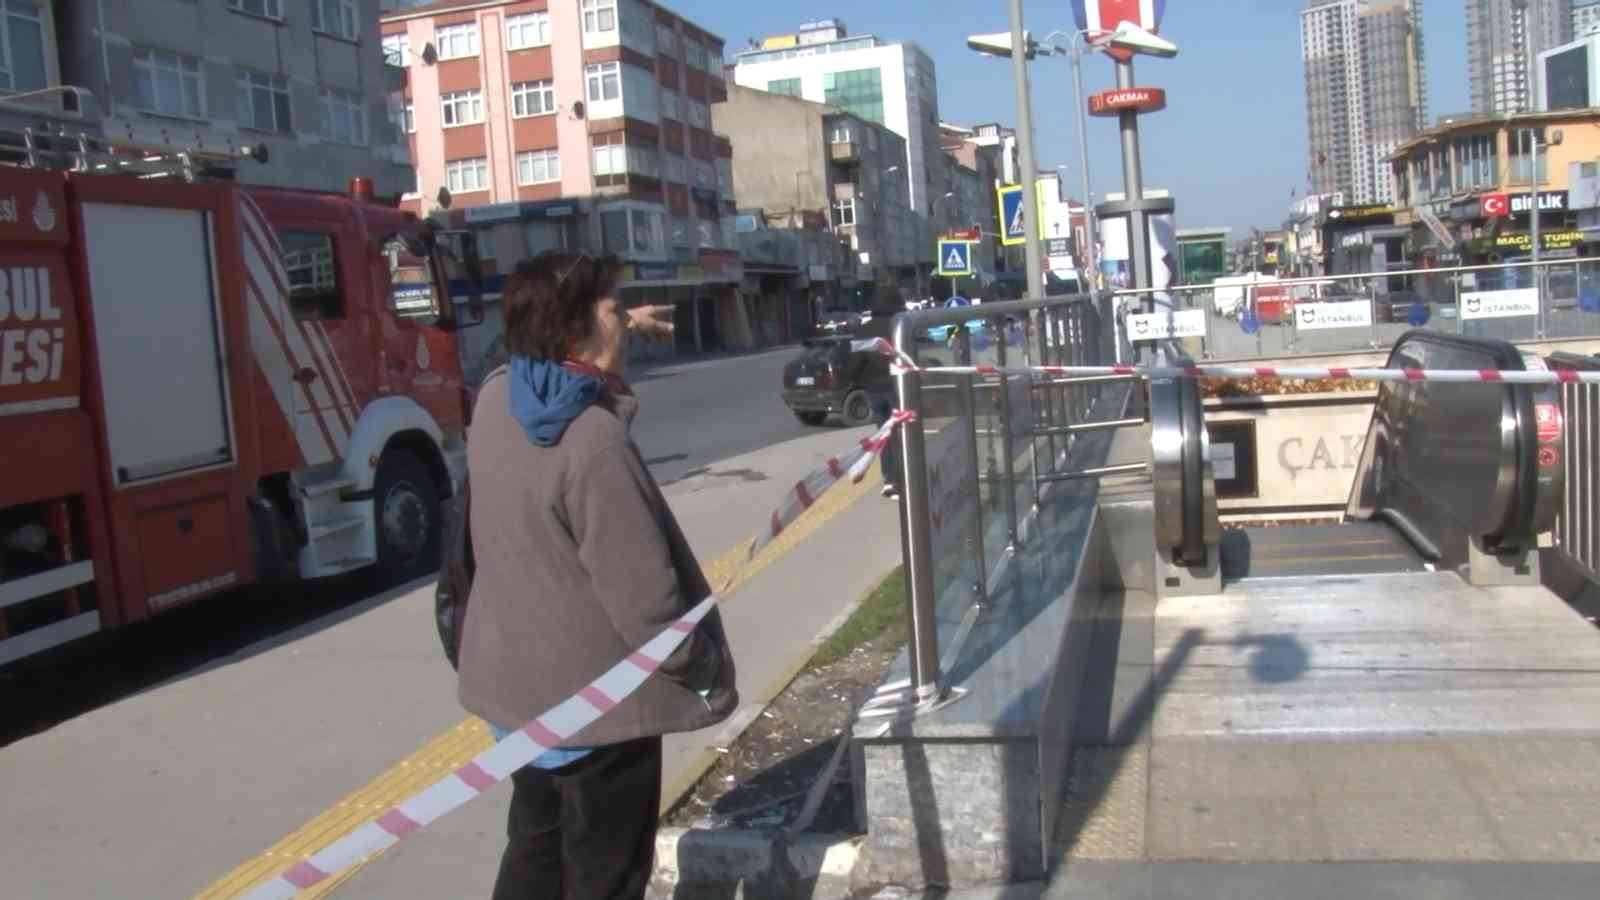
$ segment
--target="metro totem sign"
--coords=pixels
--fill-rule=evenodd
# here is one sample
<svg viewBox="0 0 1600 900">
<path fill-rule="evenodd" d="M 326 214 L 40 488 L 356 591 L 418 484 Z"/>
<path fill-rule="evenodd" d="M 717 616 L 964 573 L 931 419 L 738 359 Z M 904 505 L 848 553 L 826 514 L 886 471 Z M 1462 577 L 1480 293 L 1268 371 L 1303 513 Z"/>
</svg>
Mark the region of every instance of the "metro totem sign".
<svg viewBox="0 0 1600 900">
<path fill-rule="evenodd" d="M 1073 0 L 1074 15 L 1078 28 L 1089 31 L 1092 39 L 1097 32 L 1109 32 L 1114 30 L 1123 22 L 1129 22 L 1153 33 L 1157 33 L 1165 12 L 1166 0 Z M 1105 47 L 1104 51 L 1117 61 L 1128 61 L 1135 55 L 1131 51 L 1119 48 Z"/>
</svg>

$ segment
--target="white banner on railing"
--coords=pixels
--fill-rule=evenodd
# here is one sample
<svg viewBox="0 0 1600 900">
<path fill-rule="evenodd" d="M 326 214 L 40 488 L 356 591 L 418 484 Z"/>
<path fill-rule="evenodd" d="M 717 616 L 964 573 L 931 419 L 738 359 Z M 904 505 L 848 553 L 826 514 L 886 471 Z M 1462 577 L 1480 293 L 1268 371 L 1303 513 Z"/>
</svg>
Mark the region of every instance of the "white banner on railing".
<svg viewBox="0 0 1600 900">
<path fill-rule="evenodd" d="M 1361 327 L 1369 329 L 1373 322 L 1372 303 L 1371 299 L 1355 299 L 1344 301 L 1331 301 L 1295 304 L 1295 328 L 1300 331 Z"/>
<path fill-rule="evenodd" d="M 1175 338 L 1204 337 L 1206 333 L 1206 313 L 1202 308 L 1127 315 L 1127 331 L 1132 341 L 1162 340 Z"/>
<path fill-rule="evenodd" d="M 1460 315 L 1463 320 L 1531 316 L 1537 316 L 1540 309 L 1537 288 L 1517 289 L 1467 293 L 1462 293 Z"/>
</svg>

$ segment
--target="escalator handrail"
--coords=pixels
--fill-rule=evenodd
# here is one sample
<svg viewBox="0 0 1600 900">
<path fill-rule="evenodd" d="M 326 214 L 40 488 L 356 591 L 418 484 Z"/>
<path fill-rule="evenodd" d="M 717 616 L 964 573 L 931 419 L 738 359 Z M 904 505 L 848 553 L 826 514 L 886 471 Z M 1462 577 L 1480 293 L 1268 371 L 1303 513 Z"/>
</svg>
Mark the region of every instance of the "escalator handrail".
<svg viewBox="0 0 1600 900">
<path fill-rule="evenodd" d="M 1538 444 L 1533 392 L 1528 385 L 1508 385 L 1515 417 L 1515 447 L 1514 476 L 1510 498 L 1511 508 L 1500 517 L 1500 531 L 1494 534 L 1481 536 L 1498 542 L 1510 539 L 1530 540 L 1535 537 L 1534 526 L 1538 487 Z M 1402 334 L 1394 343 L 1386 364 L 1392 369 L 1405 347 L 1416 342 L 1472 350 L 1493 358 L 1495 369 L 1518 371 L 1525 370 L 1526 366 L 1521 350 L 1508 341 L 1446 334 L 1425 329 L 1412 329 Z M 1388 383 L 1383 389 L 1392 389 Z"/>
</svg>

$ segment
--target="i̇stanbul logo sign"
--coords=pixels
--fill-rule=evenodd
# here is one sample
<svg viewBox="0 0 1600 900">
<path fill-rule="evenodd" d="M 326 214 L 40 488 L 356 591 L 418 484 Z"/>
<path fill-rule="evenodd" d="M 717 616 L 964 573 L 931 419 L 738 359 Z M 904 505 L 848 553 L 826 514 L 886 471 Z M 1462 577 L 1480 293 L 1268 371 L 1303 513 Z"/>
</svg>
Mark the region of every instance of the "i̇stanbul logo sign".
<svg viewBox="0 0 1600 900">
<path fill-rule="evenodd" d="M 1074 17 L 1079 28 L 1087 30 L 1091 39 L 1099 32 L 1110 32 L 1123 22 L 1129 22 L 1153 33 L 1157 33 L 1165 11 L 1166 0 L 1073 0 Z M 1104 52 L 1121 62 L 1132 58 L 1133 52 L 1123 49 L 1107 47 Z"/>
</svg>

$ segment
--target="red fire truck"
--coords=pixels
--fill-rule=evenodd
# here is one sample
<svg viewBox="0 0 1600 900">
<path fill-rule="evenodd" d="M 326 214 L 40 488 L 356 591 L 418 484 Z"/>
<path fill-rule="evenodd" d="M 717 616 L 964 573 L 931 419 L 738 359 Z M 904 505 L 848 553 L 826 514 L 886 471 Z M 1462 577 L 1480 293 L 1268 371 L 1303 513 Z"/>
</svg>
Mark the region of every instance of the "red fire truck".
<svg viewBox="0 0 1600 900">
<path fill-rule="evenodd" d="M 429 571 L 440 542 L 439 501 L 454 491 L 464 468 L 465 393 L 454 335 L 461 323 L 449 298 L 441 237 L 417 217 L 371 201 L 364 179 L 349 196 L 245 186 L 151 173 L 151 153 L 120 156 L 143 174 L 102 174 L 108 167 L 77 159 L 71 171 L 0 165 L 0 571 L 0 664 L 256 581 L 327 576 L 372 566 L 388 581 Z"/>
</svg>

